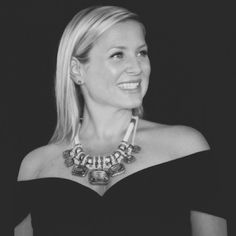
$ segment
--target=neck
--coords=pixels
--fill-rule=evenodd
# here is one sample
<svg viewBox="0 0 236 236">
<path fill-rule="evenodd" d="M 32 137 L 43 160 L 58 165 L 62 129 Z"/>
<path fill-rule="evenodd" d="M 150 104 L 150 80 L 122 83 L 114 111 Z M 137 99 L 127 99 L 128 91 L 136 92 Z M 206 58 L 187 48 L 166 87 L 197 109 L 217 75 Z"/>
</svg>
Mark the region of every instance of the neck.
<svg viewBox="0 0 236 236">
<path fill-rule="evenodd" d="M 122 135 L 124 135 L 125 131 L 126 131 L 131 119 L 132 115 L 132 114 L 131 110 L 116 110 L 112 109 L 108 110 L 108 109 L 99 110 L 99 109 L 95 110 L 87 109 L 89 108 L 85 106 L 84 111 L 82 124 L 80 130 L 80 138 L 82 137 L 85 139 L 95 139 L 101 141 L 105 141 L 109 140 L 110 141 L 118 139 L 120 139 Z"/>
</svg>

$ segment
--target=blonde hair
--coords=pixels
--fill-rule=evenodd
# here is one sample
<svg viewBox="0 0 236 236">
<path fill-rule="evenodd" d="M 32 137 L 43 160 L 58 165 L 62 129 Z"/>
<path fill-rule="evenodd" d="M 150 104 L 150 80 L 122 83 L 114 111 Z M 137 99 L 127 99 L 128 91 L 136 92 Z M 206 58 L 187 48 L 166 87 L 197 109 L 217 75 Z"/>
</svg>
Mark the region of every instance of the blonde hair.
<svg viewBox="0 0 236 236">
<path fill-rule="evenodd" d="M 60 41 L 57 57 L 57 62 L 55 82 L 55 90 L 57 113 L 57 124 L 53 135 L 49 143 L 57 143 L 65 141 L 65 140 L 71 142 L 75 136 L 78 128 L 79 120 L 82 115 L 83 109 L 83 97 L 81 91 L 71 78 L 71 73 L 70 64 L 73 56 L 77 58 L 82 63 L 87 63 L 89 60 L 89 52 L 98 38 L 107 30 L 112 26 L 117 23 L 129 20 L 134 20 L 138 22 L 142 25 L 137 15 L 124 8 L 113 6 L 100 6 L 96 7 L 87 8 L 77 13 L 69 23 L 65 29 Z M 133 114 L 141 117 L 143 114 L 143 106 L 133 109 Z M 145 33 L 144 26 L 143 28 Z"/>
</svg>

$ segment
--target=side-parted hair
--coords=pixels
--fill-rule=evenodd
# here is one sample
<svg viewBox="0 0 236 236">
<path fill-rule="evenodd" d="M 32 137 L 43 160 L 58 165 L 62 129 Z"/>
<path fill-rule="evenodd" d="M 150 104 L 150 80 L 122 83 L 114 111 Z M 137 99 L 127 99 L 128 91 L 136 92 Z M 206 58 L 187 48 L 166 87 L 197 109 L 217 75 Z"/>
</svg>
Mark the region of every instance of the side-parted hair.
<svg viewBox="0 0 236 236">
<path fill-rule="evenodd" d="M 142 25 L 145 35 L 145 30 L 137 15 L 124 8 L 115 6 L 96 6 L 87 8 L 79 12 L 74 16 L 65 29 L 61 38 L 57 55 L 57 60 L 55 82 L 55 90 L 57 113 L 57 124 L 53 135 L 49 143 L 59 143 L 65 141 L 72 142 L 78 130 L 78 125 L 82 116 L 84 104 L 82 93 L 78 85 L 76 85 L 71 77 L 71 61 L 72 57 L 76 57 L 81 63 L 85 63 L 89 62 L 89 53 L 95 43 L 102 34 L 116 23 L 123 22 L 129 20 L 134 20 L 138 22 Z M 141 106 L 132 110 L 133 114 L 142 117 L 143 113 L 143 107 Z"/>
</svg>

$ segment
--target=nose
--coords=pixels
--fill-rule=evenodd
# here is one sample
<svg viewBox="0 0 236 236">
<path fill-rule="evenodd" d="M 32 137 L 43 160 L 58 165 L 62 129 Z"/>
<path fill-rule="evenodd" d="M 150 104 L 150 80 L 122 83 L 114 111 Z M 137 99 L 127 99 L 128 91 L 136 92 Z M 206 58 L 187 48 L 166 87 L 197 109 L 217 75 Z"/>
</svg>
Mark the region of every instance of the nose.
<svg viewBox="0 0 236 236">
<path fill-rule="evenodd" d="M 127 65 L 126 72 L 131 75 L 139 75 L 142 71 L 141 63 L 138 58 L 134 57 L 136 58 L 130 58 Z"/>
</svg>

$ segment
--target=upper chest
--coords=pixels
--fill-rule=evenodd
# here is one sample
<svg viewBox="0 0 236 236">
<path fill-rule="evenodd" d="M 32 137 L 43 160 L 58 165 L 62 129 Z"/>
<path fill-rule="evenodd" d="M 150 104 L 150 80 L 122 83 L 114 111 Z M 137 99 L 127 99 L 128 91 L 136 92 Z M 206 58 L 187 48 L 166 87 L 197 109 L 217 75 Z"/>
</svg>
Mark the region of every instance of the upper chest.
<svg viewBox="0 0 236 236">
<path fill-rule="evenodd" d="M 136 173 L 153 166 L 169 161 L 170 158 L 167 153 L 160 149 L 158 150 L 151 148 L 146 144 L 141 145 L 141 149 L 140 153 L 134 155 L 135 157 L 135 162 L 128 164 L 123 164 L 124 168 L 124 172 L 122 174 L 109 178 L 109 183 L 106 185 L 93 185 L 89 183 L 87 174 L 85 177 L 79 177 L 72 174 L 72 167 L 68 168 L 64 163 L 63 154 L 62 156 L 63 150 L 61 150 L 54 154 L 54 158 L 49 158 L 48 161 L 43 164 L 40 172 L 38 178 L 56 177 L 59 178 L 68 179 L 83 185 L 88 188 L 102 196 L 111 188 L 119 182 L 128 177 Z"/>
<path fill-rule="evenodd" d="M 153 136 L 154 132 L 150 132 L 150 128 L 139 132 L 135 139 L 135 143 L 141 147 L 141 151 L 133 156 L 135 156 L 135 161 L 129 164 L 122 163 L 124 167 L 124 171 L 122 174 L 109 178 L 109 183 L 106 185 L 93 185 L 89 183 L 87 174 L 85 177 L 80 177 L 72 175 L 72 167 L 69 168 L 64 165 L 64 160 L 62 154 L 65 149 L 61 148 L 57 149 L 57 152 L 51 154 L 47 161 L 43 164 L 38 178 L 51 177 L 57 177 L 71 180 L 80 184 L 94 191 L 102 196 L 111 188 L 120 182 L 139 172 L 146 169 L 149 171 L 150 167 L 162 164 L 163 163 L 168 162 L 173 159 L 172 151 L 170 147 L 171 146 L 167 139 L 160 135 Z"/>
</svg>

